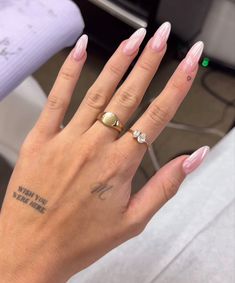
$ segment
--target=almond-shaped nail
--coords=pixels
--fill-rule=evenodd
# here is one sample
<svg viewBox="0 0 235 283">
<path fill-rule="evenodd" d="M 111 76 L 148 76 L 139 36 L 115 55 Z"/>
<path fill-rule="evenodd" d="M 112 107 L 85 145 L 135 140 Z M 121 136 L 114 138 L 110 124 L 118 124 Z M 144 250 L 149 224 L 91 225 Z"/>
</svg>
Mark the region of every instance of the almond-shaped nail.
<svg viewBox="0 0 235 283">
<path fill-rule="evenodd" d="M 73 57 L 76 61 L 80 61 L 83 57 L 86 51 L 88 43 L 88 36 L 86 35 L 82 35 L 77 42 L 75 48 L 74 47 Z"/>
<path fill-rule="evenodd" d="M 195 43 L 192 48 L 191 48 L 186 56 L 186 57 L 183 62 L 183 68 L 186 73 L 190 73 L 194 71 L 196 68 L 201 57 L 204 48 L 204 44 L 202 41 L 198 41 L 200 42 Z"/>
<path fill-rule="evenodd" d="M 184 161 L 183 165 L 183 169 L 185 173 L 185 174 L 189 174 L 195 170 L 196 168 L 200 166 L 200 165 L 203 161 L 210 150 L 211 149 L 207 146 L 205 146 L 200 148 L 196 151 Z"/>
<path fill-rule="evenodd" d="M 129 56 L 135 53 L 139 48 L 145 37 L 146 33 L 146 29 L 142 28 L 140 28 L 132 34 L 132 35 L 127 41 L 123 49 L 123 52 Z"/>
<path fill-rule="evenodd" d="M 165 22 L 160 26 L 154 35 L 153 39 L 152 40 L 151 45 L 152 49 L 158 52 L 162 51 L 166 45 L 166 43 L 169 37 L 171 29 L 171 24 L 169 22 Z"/>
</svg>

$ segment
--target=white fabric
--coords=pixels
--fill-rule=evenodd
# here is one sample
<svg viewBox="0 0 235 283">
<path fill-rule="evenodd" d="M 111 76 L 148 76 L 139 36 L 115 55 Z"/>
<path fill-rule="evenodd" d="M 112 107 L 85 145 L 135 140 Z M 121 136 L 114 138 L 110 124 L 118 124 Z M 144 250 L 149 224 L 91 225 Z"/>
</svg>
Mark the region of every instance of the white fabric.
<svg viewBox="0 0 235 283">
<path fill-rule="evenodd" d="M 29 0 L 0 0 L 0 100 L 9 93 L 21 82 L 35 71 L 53 55 L 63 48 L 74 44 L 84 28 L 84 23 L 78 8 L 71 0 L 39 0 L 35 1 Z"/>
<path fill-rule="evenodd" d="M 145 283 L 234 283 L 235 279 L 235 176 L 235 128 L 219 144 L 214 147 L 201 167 L 187 178 L 176 196 L 158 212 L 141 235 L 125 243 L 108 254 L 90 267 L 70 279 L 69 283 Z"/>
<path fill-rule="evenodd" d="M 37 120 L 45 104 L 46 100 L 46 96 L 45 94 L 38 84 L 32 77 L 28 77 L 25 81 L 18 86 L 10 95 L 0 102 L 0 155 L 2 156 L 14 167 L 15 163 L 17 159 L 19 150 L 25 138 L 28 133 L 32 128 Z"/>
</svg>

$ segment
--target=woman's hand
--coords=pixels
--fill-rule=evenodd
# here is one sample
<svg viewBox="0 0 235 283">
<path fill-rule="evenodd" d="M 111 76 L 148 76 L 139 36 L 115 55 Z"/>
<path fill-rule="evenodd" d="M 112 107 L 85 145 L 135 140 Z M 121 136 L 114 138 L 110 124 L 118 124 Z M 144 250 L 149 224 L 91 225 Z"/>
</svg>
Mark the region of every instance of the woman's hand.
<svg viewBox="0 0 235 283">
<path fill-rule="evenodd" d="M 86 58 L 87 36 L 82 36 L 62 67 L 41 116 L 23 144 L 18 161 L 10 181 L 0 217 L 0 266 L 1 282 L 13 282 L 56 283 L 65 282 L 72 275 L 88 266 L 115 247 L 140 233 L 154 214 L 175 194 L 186 175 L 192 171 L 200 164 L 208 150 L 207 146 L 202 148 L 191 157 L 181 156 L 166 165 L 135 195 L 131 197 L 131 185 L 133 177 L 147 149 L 146 144 L 139 143 L 129 131 L 121 137 L 116 129 L 106 126 L 96 119 L 101 112 L 114 112 L 122 124 L 126 124 L 139 105 L 166 51 L 166 43 L 170 30 L 170 23 L 165 23 L 150 40 L 132 71 L 124 83 L 117 89 L 118 84 L 137 54 L 145 35 L 145 30 L 141 29 L 121 44 L 104 68 L 97 80 L 88 91 L 76 114 L 65 128 L 60 129 L 75 86 L 79 77 Z M 156 98 L 143 115 L 131 128 L 147 134 L 147 142 L 152 143 L 157 137 L 174 115 L 190 88 L 198 70 L 198 63 L 204 45 L 200 41 L 191 50 L 179 66 L 160 95 Z"/>
</svg>

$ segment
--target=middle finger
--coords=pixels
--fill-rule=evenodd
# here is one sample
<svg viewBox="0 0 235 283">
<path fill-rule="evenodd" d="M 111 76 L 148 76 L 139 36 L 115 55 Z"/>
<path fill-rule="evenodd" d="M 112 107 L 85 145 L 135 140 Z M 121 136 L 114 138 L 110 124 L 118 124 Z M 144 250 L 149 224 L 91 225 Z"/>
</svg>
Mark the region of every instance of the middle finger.
<svg viewBox="0 0 235 283">
<path fill-rule="evenodd" d="M 111 112 L 115 113 L 122 124 L 125 124 L 137 108 L 141 101 L 149 85 L 155 74 L 166 51 L 166 43 L 170 33 L 171 27 L 170 23 L 166 22 L 156 31 L 155 35 L 151 38 L 138 61 L 126 80 L 123 84 L 117 91 L 110 102 L 106 107 L 105 112 Z M 101 131 L 106 131 L 112 139 L 116 139 L 118 132 L 113 129 L 108 128 L 103 126 L 98 120 L 94 127 L 99 127 Z"/>
</svg>

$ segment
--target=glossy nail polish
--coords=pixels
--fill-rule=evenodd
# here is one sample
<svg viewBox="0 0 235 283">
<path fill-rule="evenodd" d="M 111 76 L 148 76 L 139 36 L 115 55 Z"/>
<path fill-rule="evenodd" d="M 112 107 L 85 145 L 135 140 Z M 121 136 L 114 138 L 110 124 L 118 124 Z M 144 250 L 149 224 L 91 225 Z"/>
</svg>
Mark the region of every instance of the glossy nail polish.
<svg viewBox="0 0 235 283">
<path fill-rule="evenodd" d="M 146 33 L 146 29 L 142 28 L 140 28 L 133 34 L 132 35 L 127 41 L 123 49 L 123 52 L 129 56 L 135 53 L 139 48 L 145 37 Z"/>
<path fill-rule="evenodd" d="M 184 161 L 183 165 L 183 169 L 185 173 L 185 174 L 189 174 L 195 170 L 203 161 L 208 153 L 210 149 L 208 146 L 205 146 L 200 148 L 196 151 Z"/>
<path fill-rule="evenodd" d="M 80 61 L 83 57 L 86 51 L 88 42 L 88 36 L 86 35 L 82 35 L 77 42 L 77 43 L 74 49 L 73 56 L 72 54 L 73 58 L 77 61 Z"/>
<path fill-rule="evenodd" d="M 189 51 L 184 60 L 182 65 L 183 69 L 186 73 L 190 73 L 194 71 L 195 70 L 197 66 L 203 51 L 204 47 L 204 43 L 201 41 L 200 41 L 193 45 L 193 46 Z"/>
<path fill-rule="evenodd" d="M 166 45 L 166 43 L 169 37 L 171 29 L 171 24 L 169 22 L 165 22 L 159 27 L 154 36 L 152 40 L 151 45 L 152 49 L 158 52 L 162 51 Z"/>
</svg>

